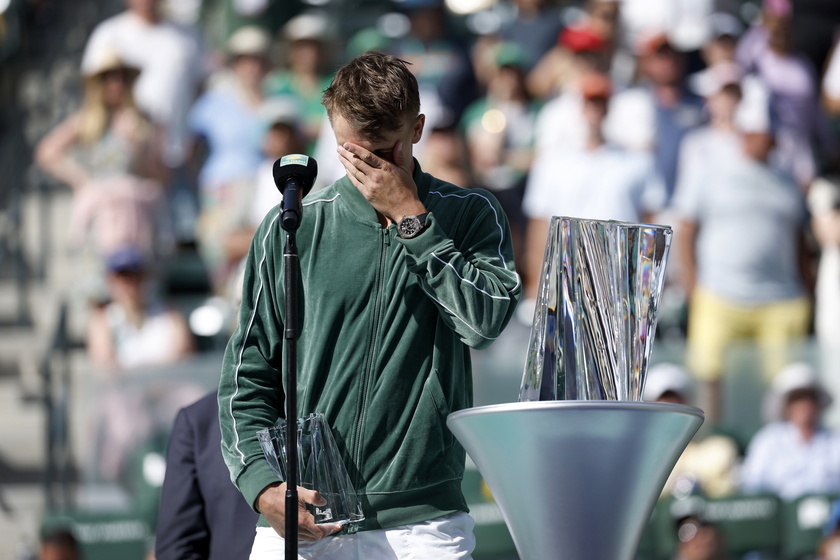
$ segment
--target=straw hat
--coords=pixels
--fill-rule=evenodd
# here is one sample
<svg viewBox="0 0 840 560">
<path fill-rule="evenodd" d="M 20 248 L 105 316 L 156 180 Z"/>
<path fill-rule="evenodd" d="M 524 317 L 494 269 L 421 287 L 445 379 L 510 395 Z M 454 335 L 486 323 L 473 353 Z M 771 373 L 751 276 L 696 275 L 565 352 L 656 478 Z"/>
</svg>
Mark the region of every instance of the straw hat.
<svg viewBox="0 0 840 560">
<path fill-rule="evenodd" d="M 132 80 L 136 78 L 142 70 L 138 67 L 126 62 L 115 50 L 105 50 L 94 57 L 82 68 L 82 72 L 85 78 L 95 78 L 109 71 L 118 70 L 122 70 L 127 73 Z"/>
<path fill-rule="evenodd" d="M 809 364 L 802 362 L 796 362 L 788 365 L 780 371 L 774 380 L 765 400 L 764 407 L 765 416 L 768 421 L 783 419 L 784 411 L 788 399 L 793 392 L 801 390 L 812 390 L 815 394 L 820 408 L 824 409 L 832 403 L 833 399 L 820 382 L 814 368 Z"/>
<path fill-rule="evenodd" d="M 690 376 L 684 367 L 671 363 L 660 363 L 649 368 L 646 378 L 643 395 L 643 401 L 653 402 L 657 401 L 665 394 L 669 392 L 673 392 L 687 401 L 692 397 L 693 382 Z"/>
<path fill-rule="evenodd" d="M 263 57 L 267 56 L 271 45 L 271 38 L 267 31 L 257 26 L 251 25 L 242 27 L 233 33 L 229 38 L 226 45 L 226 51 L 228 55 L 232 57 L 241 56 L 250 56 Z"/>
<path fill-rule="evenodd" d="M 329 37 L 329 22 L 324 16 L 318 13 L 303 13 L 292 18 L 282 27 L 282 35 L 285 40 L 291 41 L 309 40 L 325 42 Z"/>
</svg>

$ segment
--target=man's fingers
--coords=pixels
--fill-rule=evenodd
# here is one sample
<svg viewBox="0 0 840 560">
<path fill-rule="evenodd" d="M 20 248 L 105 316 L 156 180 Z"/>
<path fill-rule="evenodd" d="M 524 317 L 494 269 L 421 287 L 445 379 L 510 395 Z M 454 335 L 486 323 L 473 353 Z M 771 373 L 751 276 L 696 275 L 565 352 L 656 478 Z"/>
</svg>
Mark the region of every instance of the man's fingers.
<svg viewBox="0 0 840 560">
<path fill-rule="evenodd" d="M 340 531 L 342 527 L 337 524 L 323 524 L 325 525 L 300 526 L 298 535 L 300 540 L 309 541 L 319 540 Z"/>
<path fill-rule="evenodd" d="M 310 490 L 303 488 L 299 487 L 298 493 L 299 499 L 302 503 L 306 503 L 311 504 L 318 506 L 322 506 L 327 504 L 327 500 L 318 492 L 314 490 Z"/>
<path fill-rule="evenodd" d="M 375 169 L 381 169 L 387 161 L 361 146 L 347 142 L 339 147 L 339 152 L 346 156 L 351 163 L 360 167 L 362 171 L 366 172 L 365 166 Z"/>
</svg>

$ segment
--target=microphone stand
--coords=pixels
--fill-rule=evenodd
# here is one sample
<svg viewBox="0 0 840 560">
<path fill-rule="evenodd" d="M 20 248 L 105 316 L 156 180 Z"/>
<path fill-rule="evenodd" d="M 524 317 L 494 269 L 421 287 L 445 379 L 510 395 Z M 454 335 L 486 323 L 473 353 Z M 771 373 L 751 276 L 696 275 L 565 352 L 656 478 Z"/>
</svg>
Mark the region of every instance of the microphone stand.
<svg viewBox="0 0 840 560">
<path fill-rule="evenodd" d="M 298 326 L 298 280 L 300 266 L 296 242 L 296 231 L 300 222 L 298 214 L 298 219 L 288 220 L 281 220 L 282 227 L 286 230 L 286 242 L 283 256 L 285 276 L 285 311 L 284 352 L 286 371 L 286 389 L 285 393 L 287 460 L 287 486 L 285 498 L 285 560 L 298 560 L 298 492 L 297 488 L 298 476 L 297 405 L 297 340 L 299 335 Z"/>
</svg>

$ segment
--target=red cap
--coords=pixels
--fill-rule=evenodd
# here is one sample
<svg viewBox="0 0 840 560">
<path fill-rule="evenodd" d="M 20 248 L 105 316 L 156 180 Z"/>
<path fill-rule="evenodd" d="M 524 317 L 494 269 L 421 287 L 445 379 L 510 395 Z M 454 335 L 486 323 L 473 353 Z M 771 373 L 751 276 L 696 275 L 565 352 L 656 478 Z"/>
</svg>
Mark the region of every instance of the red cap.
<svg viewBox="0 0 840 560">
<path fill-rule="evenodd" d="M 597 52 L 604 49 L 606 42 L 602 36 L 588 26 L 575 26 L 564 29 L 561 33 L 558 39 L 559 44 L 575 52 Z"/>
</svg>

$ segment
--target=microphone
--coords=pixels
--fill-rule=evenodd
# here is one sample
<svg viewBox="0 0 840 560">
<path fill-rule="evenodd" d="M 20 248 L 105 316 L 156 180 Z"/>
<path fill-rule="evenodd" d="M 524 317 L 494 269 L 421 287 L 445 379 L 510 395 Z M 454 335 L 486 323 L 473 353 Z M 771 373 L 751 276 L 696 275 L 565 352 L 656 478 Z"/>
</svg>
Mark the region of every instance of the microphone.
<svg viewBox="0 0 840 560">
<path fill-rule="evenodd" d="M 287 231 L 294 231 L 299 227 L 302 213 L 301 199 L 310 191 L 317 175 L 317 164 L 315 159 L 302 154 L 291 154 L 276 160 L 273 167 L 273 175 L 276 186 L 282 195 L 281 212 L 281 227 Z"/>
</svg>

